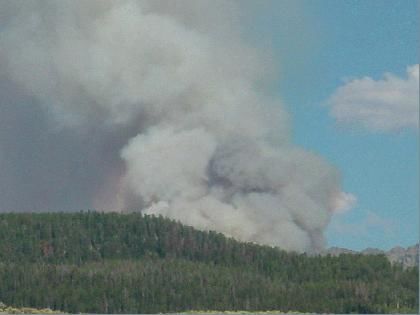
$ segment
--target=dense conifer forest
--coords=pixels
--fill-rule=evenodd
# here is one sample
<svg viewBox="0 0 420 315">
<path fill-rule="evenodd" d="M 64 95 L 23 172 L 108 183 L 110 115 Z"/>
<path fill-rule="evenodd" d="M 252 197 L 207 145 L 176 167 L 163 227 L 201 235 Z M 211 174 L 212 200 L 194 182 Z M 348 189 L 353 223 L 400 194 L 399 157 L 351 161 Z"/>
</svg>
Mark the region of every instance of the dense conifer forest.
<svg viewBox="0 0 420 315">
<path fill-rule="evenodd" d="M 74 313 L 152 313 L 194 310 L 272 310 L 328 313 L 417 313 L 419 304 L 418 293 L 418 267 L 405 269 L 398 265 L 391 265 L 384 255 L 347 255 L 318 257 L 286 252 L 267 246 L 239 242 L 214 232 L 203 232 L 164 218 L 131 214 L 81 212 L 74 213 L 0 214 L 0 300 L 7 305 L 57 309 Z"/>
</svg>

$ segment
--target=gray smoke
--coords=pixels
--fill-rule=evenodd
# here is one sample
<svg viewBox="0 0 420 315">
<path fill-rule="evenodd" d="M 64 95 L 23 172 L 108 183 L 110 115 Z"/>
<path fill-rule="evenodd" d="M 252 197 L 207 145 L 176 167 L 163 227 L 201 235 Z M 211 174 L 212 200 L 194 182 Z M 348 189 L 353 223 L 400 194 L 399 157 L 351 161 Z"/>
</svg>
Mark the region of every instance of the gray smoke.
<svg viewBox="0 0 420 315">
<path fill-rule="evenodd" d="M 323 248 L 323 233 L 335 208 L 345 206 L 346 195 L 340 191 L 338 172 L 316 155 L 303 150 L 290 143 L 288 118 L 281 104 L 265 96 L 262 90 L 269 64 L 257 50 L 247 45 L 241 38 L 239 12 L 234 2 L 223 1 L 1 1 L 0 9 L 0 211 L 74 210 L 91 207 L 101 210 L 139 211 L 167 216 L 202 229 L 213 229 L 242 240 L 275 245 L 288 250 L 306 251 Z"/>
</svg>

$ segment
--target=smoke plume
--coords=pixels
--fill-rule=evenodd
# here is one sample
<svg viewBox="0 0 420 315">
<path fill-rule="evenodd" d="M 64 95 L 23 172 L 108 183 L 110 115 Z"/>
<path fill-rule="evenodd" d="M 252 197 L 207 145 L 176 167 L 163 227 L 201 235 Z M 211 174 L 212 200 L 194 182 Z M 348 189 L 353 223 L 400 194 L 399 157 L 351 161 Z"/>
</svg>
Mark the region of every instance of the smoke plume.
<svg viewBox="0 0 420 315">
<path fill-rule="evenodd" d="M 240 18 L 234 2 L 224 1 L 73 1 L 0 1 L 0 211 L 75 210 L 90 207 L 99 210 L 140 211 L 151 214 L 161 214 L 201 229 L 216 230 L 239 239 L 273 245 L 289 250 L 306 251 L 321 249 L 324 244 L 323 232 L 338 204 L 343 205 L 338 172 L 321 158 L 290 143 L 288 118 L 281 104 L 265 96 L 262 90 L 270 64 L 260 53 L 241 39 Z"/>
</svg>

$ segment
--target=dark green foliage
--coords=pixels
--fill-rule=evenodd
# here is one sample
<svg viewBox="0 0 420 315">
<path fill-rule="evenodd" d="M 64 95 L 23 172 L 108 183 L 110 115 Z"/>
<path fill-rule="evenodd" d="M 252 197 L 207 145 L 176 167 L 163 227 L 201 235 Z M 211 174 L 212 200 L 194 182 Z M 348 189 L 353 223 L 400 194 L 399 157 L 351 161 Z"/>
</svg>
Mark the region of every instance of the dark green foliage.
<svg viewBox="0 0 420 315">
<path fill-rule="evenodd" d="M 24 214 L 0 214 L 0 301 L 16 306 L 47 307 L 71 312 L 116 313 L 150 313 L 184 311 L 191 309 L 232 310 L 293 310 L 305 312 L 334 313 L 418 313 L 418 267 L 404 270 L 399 266 L 391 266 L 385 256 L 342 255 L 338 257 L 313 257 L 286 252 L 266 246 L 241 243 L 214 232 L 202 232 L 164 218 L 129 214 L 78 213 Z"/>
</svg>

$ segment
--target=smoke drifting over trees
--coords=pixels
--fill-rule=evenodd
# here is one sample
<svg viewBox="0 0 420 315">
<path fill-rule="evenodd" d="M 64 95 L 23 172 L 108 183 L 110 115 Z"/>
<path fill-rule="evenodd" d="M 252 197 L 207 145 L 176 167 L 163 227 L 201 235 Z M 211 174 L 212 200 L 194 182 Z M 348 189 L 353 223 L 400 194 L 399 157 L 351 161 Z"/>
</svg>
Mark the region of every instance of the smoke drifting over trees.
<svg viewBox="0 0 420 315">
<path fill-rule="evenodd" d="M 76 210 L 89 207 L 101 210 L 142 211 L 149 214 L 161 214 L 199 228 L 216 230 L 245 241 L 253 241 L 278 246 L 284 249 L 302 251 L 321 249 L 324 243 L 323 232 L 337 207 L 342 207 L 347 195 L 341 192 L 338 172 L 321 158 L 290 143 L 288 118 L 281 104 L 265 96 L 260 87 L 267 75 L 267 62 L 256 49 L 241 40 L 239 14 L 234 2 L 218 1 L 6 1 L 0 3 L 0 211 Z"/>
</svg>

